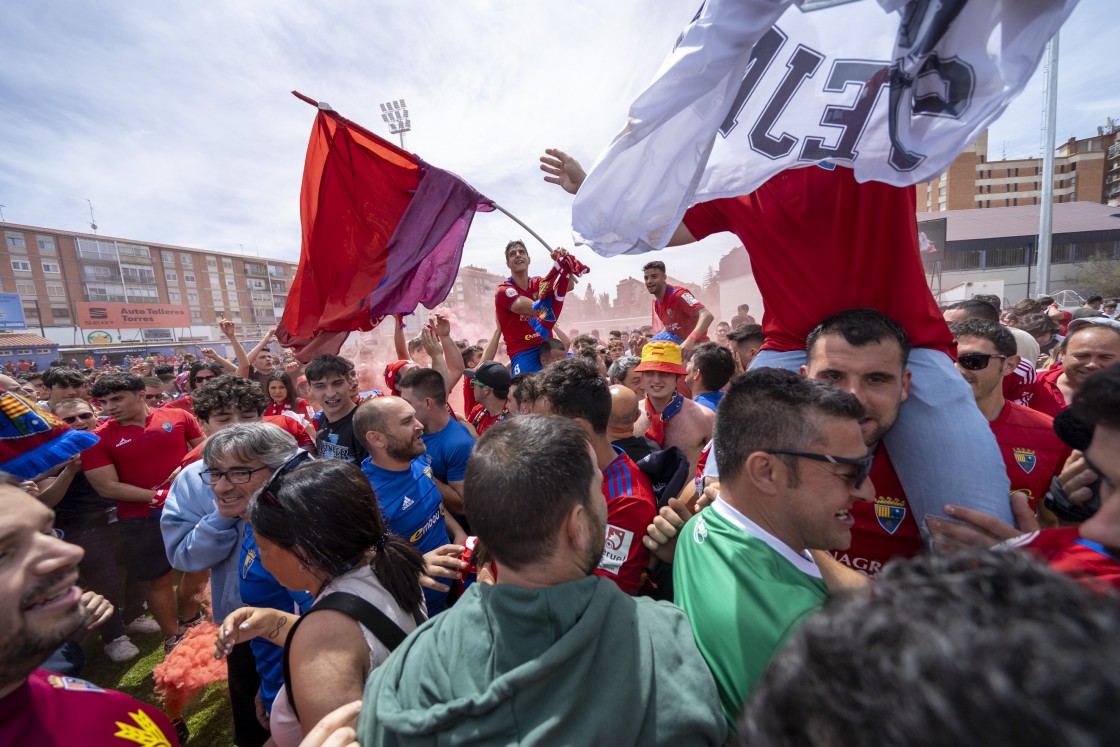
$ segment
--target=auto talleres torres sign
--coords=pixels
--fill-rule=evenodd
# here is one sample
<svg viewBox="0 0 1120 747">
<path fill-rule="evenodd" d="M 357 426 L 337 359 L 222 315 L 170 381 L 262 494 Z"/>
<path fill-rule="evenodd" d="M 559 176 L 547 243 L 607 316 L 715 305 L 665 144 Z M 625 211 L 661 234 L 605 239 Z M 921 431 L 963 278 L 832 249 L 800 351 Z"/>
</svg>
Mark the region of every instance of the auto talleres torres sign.
<svg viewBox="0 0 1120 747">
<path fill-rule="evenodd" d="M 155 304 L 92 303 L 76 303 L 79 327 L 86 328 L 177 328 L 189 327 L 191 323 L 188 307 L 183 306 Z"/>
</svg>

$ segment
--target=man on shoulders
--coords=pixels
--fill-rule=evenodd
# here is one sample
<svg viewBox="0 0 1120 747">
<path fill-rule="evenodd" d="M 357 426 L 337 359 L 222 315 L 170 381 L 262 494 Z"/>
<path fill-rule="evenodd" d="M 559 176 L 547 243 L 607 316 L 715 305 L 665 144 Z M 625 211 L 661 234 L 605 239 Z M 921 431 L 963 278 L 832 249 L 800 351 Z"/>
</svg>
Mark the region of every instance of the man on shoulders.
<svg viewBox="0 0 1120 747">
<path fill-rule="evenodd" d="M 417 740 L 452 743 L 478 741 L 528 745 L 568 744 L 721 745 L 725 735 L 712 676 L 699 655 L 684 615 L 672 606 L 625 595 L 609 580 L 593 575 L 603 553 L 607 509 L 600 483 L 603 479 L 583 429 L 567 418 L 527 415 L 500 423 L 480 439 L 468 467 L 465 500 L 480 542 L 494 563 L 496 585 L 474 583 L 454 607 L 419 628 L 372 674 L 365 691 L 357 731 L 364 747 L 405 744 Z"/>
<path fill-rule="evenodd" d="M 686 524 L 676 545 L 673 572 L 675 601 L 688 616 L 699 647 L 715 677 L 724 716 L 731 728 L 774 654 L 792 631 L 827 598 L 828 556 L 812 556 L 809 550 L 845 550 L 851 542 L 852 505 L 871 500 L 873 490 L 867 476 L 872 462 L 860 430 L 864 409 L 852 395 L 780 369 L 758 369 L 736 377 L 716 414 L 716 442 L 721 482 L 719 497 Z"/>
<path fill-rule="evenodd" d="M 0 534 L 4 539 L 4 571 L 0 576 L 0 710 L 0 745 L 87 745 L 91 747 L 119 747 L 126 743 L 119 736 L 123 731 L 143 736 L 133 742 L 178 747 L 178 738 L 168 718 L 157 709 L 118 692 L 104 689 L 80 679 L 55 675 L 39 668 L 59 645 L 90 622 L 77 583 L 82 549 L 57 538 L 51 531 L 53 514 L 47 507 L 18 488 L 16 481 L 6 474 L 0 475 Z"/>
<path fill-rule="evenodd" d="M 531 322 L 535 315 L 533 306 L 540 293 L 542 277 L 529 275 L 530 256 L 523 242 L 515 239 L 507 244 L 505 250 L 505 262 L 511 274 L 495 291 L 495 305 L 497 318 L 511 363 L 512 374 L 516 374 L 541 370 L 540 347 L 544 338 Z M 556 292 L 557 301 L 561 302 L 571 285 Z M 554 259 L 567 255 L 566 249 L 557 249 L 553 254 Z"/>
<path fill-rule="evenodd" d="M 696 343 L 707 341 L 706 333 L 714 318 L 710 311 L 685 288 L 679 288 L 668 285 L 665 264 L 660 261 L 651 261 L 643 267 L 644 282 L 649 293 L 654 296 L 653 312 L 661 327 L 658 331 L 667 334 L 670 340 L 680 345 L 682 356 L 687 357 Z"/>
</svg>

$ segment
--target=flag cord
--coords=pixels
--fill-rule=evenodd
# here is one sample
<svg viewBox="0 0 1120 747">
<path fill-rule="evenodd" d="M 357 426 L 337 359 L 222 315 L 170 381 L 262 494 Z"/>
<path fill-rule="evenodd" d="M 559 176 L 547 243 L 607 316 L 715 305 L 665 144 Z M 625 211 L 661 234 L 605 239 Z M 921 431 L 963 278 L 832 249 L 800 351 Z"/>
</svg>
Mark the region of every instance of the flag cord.
<svg viewBox="0 0 1120 747">
<path fill-rule="evenodd" d="M 553 249 L 545 240 L 522 221 L 495 202 L 491 201 L 491 205 L 496 209 L 500 211 L 527 231 L 543 245 L 551 254 Z"/>
</svg>

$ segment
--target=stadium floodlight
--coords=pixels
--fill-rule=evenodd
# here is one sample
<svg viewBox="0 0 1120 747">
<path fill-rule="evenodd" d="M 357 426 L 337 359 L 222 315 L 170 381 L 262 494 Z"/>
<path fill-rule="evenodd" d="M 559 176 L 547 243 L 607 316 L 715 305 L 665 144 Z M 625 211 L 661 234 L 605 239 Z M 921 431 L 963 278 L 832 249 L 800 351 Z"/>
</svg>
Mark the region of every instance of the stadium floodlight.
<svg viewBox="0 0 1120 747">
<path fill-rule="evenodd" d="M 402 98 L 380 104 L 383 120 L 389 127 L 391 133 L 399 136 L 401 149 L 404 149 L 404 133 L 411 131 L 411 122 L 406 104 Z"/>
</svg>

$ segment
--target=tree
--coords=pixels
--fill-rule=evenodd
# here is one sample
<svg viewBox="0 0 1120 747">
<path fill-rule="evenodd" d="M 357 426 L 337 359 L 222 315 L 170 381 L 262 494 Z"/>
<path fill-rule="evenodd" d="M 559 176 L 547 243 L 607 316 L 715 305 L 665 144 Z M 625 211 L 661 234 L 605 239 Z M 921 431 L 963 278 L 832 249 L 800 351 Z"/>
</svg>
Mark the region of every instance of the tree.
<svg viewBox="0 0 1120 747">
<path fill-rule="evenodd" d="M 1086 262 L 1078 264 L 1078 274 L 1075 281 L 1082 296 L 1097 294 L 1107 297 L 1115 297 L 1120 296 L 1120 261 L 1113 259 L 1096 258 Z"/>
</svg>

